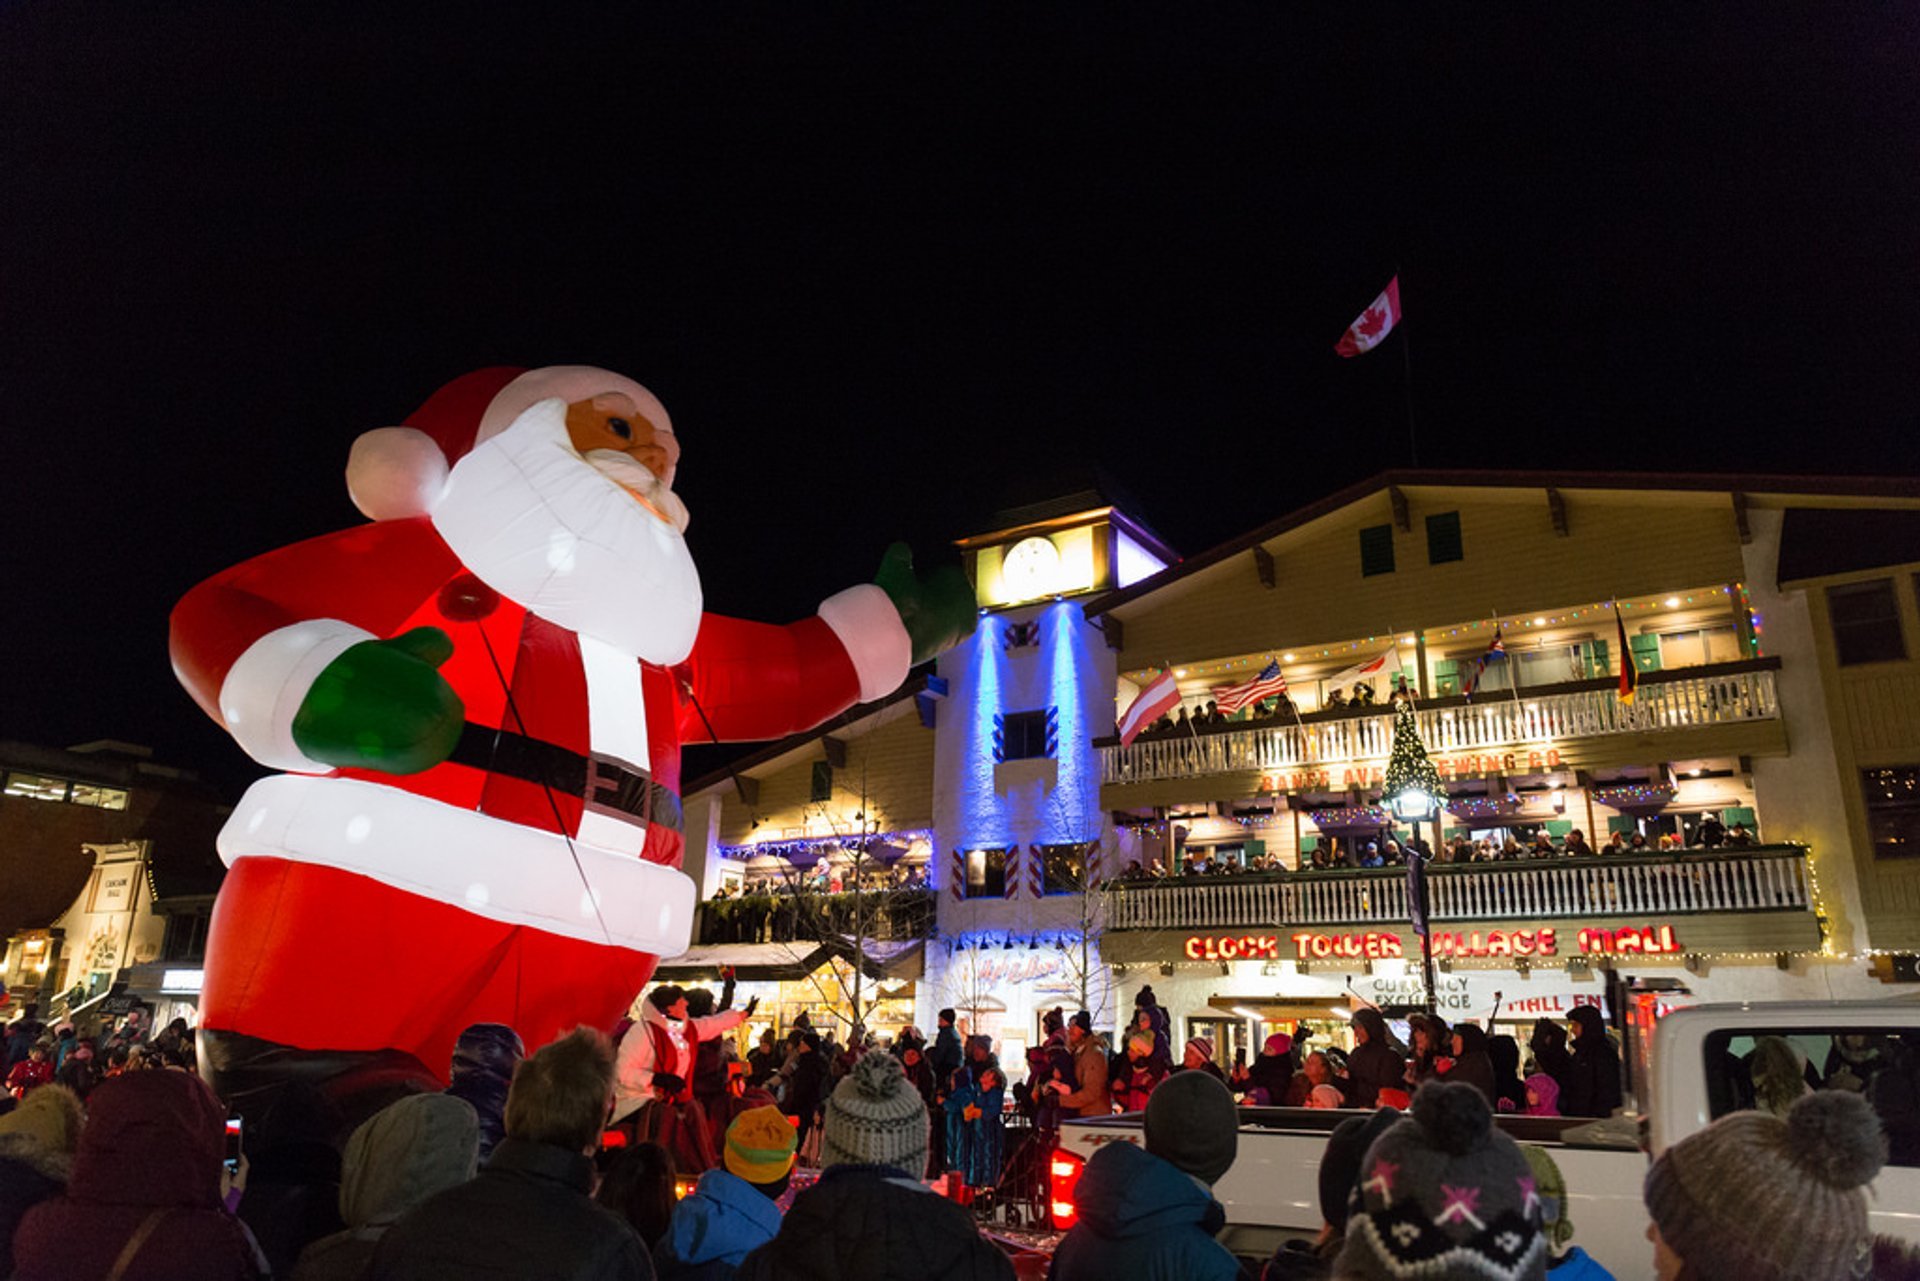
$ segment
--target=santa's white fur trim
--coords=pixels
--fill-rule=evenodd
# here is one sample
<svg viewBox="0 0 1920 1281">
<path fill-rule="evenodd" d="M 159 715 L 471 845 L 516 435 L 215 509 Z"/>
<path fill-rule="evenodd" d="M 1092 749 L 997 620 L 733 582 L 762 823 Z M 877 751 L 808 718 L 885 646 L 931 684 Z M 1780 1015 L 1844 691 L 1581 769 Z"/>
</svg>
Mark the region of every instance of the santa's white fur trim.
<svg viewBox="0 0 1920 1281">
<path fill-rule="evenodd" d="M 372 633 L 336 619 L 308 620 L 272 631 L 250 645 L 228 671 L 219 691 L 219 705 L 226 727 L 241 747 L 255 760 L 274 769 L 323 774 L 334 767 L 304 756 L 292 737 L 292 722 L 318 675 L 352 645 L 375 638 Z"/>
<path fill-rule="evenodd" d="M 450 468 L 438 444 L 425 433 L 410 427 L 385 427 L 363 433 L 351 447 L 346 476 L 349 493 L 358 510 L 373 520 L 397 519 L 427 514 L 436 506 L 445 487 Z"/>
<path fill-rule="evenodd" d="M 865 583 L 842 591 L 824 600 L 817 611 L 847 651 L 859 677 L 861 702 L 871 701 L 891 693 L 903 681 L 911 665 L 912 641 L 892 601 L 879 586 Z"/>
<path fill-rule="evenodd" d="M 254 782 L 218 836 L 218 852 L 229 865 L 244 857 L 261 855 L 338 868 L 492 920 L 534 927 L 557 935 L 667 956 L 679 955 L 688 945 L 697 894 L 692 880 L 678 870 L 608 850 L 577 836 L 571 850 L 562 835 L 532 828 L 374 782 L 347 778 L 279 775 Z"/>
</svg>

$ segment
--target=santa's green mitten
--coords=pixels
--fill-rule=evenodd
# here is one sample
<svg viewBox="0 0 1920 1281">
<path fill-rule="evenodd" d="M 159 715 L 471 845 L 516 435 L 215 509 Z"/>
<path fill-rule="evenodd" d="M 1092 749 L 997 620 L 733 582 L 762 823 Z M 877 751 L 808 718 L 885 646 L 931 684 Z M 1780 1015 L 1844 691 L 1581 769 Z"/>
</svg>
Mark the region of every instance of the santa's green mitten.
<svg viewBox="0 0 1920 1281">
<path fill-rule="evenodd" d="M 912 664 L 919 664 L 953 647 L 973 631 L 977 618 L 973 589 L 957 566 L 942 566 L 923 580 L 914 572 L 911 549 L 904 543 L 896 542 L 886 550 L 874 582 L 886 592 L 899 614 L 912 643 Z"/>
<path fill-rule="evenodd" d="M 452 640 L 437 627 L 419 627 L 389 640 L 364 641 L 350 647 L 322 670 L 305 697 L 290 727 L 295 743 L 306 756 L 332 765 L 401 774 L 419 773 L 442 762 L 452 753 L 464 726 L 464 705 L 437 668 L 453 654 Z"/>
</svg>

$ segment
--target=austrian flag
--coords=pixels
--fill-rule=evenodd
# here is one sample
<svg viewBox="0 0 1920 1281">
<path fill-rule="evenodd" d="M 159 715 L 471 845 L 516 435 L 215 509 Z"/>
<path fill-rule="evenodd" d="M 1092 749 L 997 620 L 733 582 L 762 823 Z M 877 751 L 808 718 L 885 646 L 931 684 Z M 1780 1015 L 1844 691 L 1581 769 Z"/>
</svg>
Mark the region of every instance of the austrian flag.
<svg viewBox="0 0 1920 1281">
<path fill-rule="evenodd" d="M 1385 339 L 1402 318 L 1397 276 L 1390 280 L 1385 289 L 1350 326 L 1336 345 L 1336 352 L 1343 357 L 1353 357 L 1368 352 Z"/>
</svg>

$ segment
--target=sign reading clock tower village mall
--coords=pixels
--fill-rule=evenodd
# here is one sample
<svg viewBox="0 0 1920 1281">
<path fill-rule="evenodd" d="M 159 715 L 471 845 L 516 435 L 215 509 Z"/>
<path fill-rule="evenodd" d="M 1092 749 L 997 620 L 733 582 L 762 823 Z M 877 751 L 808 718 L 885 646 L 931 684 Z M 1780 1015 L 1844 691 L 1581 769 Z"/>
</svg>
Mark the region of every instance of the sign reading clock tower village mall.
<svg viewBox="0 0 1920 1281">
<path fill-rule="evenodd" d="M 1679 956 L 1685 950 L 1672 923 L 1652 923 L 1610 926 L 1542 926 L 1538 928 L 1435 930 L 1429 939 L 1434 957 L 1489 959 L 1571 956 Z M 1296 931 L 1285 934 L 1197 935 L 1187 937 L 1182 948 L 1187 959 L 1198 961 L 1273 960 L 1378 960 L 1421 955 L 1418 937 L 1385 931 L 1341 932 Z"/>
</svg>

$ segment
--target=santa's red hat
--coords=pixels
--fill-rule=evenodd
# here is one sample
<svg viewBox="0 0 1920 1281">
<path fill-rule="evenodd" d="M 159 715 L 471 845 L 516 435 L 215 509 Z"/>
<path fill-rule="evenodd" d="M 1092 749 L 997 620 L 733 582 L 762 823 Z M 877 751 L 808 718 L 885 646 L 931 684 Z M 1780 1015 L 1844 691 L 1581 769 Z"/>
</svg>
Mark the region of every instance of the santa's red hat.
<svg viewBox="0 0 1920 1281">
<path fill-rule="evenodd" d="M 349 495 L 362 513 L 378 521 L 430 514 L 438 505 L 452 467 L 478 444 L 503 431 L 527 409 L 545 399 L 556 398 L 572 403 L 610 392 L 626 393 L 655 428 L 672 430 L 664 408 L 649 390 L 625 376 L 589 366 L 555 366 L 529 370 L 505 366 L 482 369 L 462 376 L 440 388 L 400 426 L 375 429 L 360 436 L 352 447 L 346 472 Z"/>
</svg>

